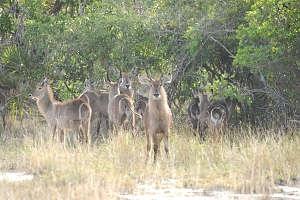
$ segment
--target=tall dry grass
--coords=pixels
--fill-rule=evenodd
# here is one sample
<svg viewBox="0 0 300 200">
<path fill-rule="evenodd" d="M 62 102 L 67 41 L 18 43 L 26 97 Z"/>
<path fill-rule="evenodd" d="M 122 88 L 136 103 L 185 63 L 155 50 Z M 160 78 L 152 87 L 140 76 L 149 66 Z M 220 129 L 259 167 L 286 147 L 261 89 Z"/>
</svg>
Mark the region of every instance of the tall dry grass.
<svg viewBox="0 0 300 200">
<path fill-rule="evenodd" d="M 93 140 L 90 146 L 85 145 L 81 146 L 75 145 L 70 140 L 66 147 L 52 141 L 47 125 L 35 120 L 24 120 L 22 123 L 18 121 L 10 121 L 7 131 L 0 129 L 1 133 L 0 140 L 0 172 L 25 172 L 36 175 L 32 181 L 12 182 L 0 181 L 0 199 L 118 199 L 118 194 L 129 194 L 136 190 L 138 184 L 146 183 L 151 184 L 158 189 L 163 187 L 163 181 L 171 179 L 177 180 L 175 187 L 182 188 L 200 188 L 209 189 L 222 188 L 242 193 L 261 193 L 265 195 L 271 194 L 277 184 L 292 185 L 298 181 L 300 168 L 300 147 L 299 136 L 296 131 L 284 134 L 280 134 L 278 130 L 259 130 L 253 129 L 248 126 L 230 131 L 218 141 L 210 139 L 200 142 L 194 137 L 189 127 L 178 123 L 173 126 L 169 144 L 170 152 L 170 163 L 168 164 L 165 152 L 161 148 L 161 155 L 156 166 L 149 163 L 145 166 L 146 150 L 146 137 L 141 133 L 133 139 L 130 133 L 124 133 L 119 136 L 112 136 L 108 139 Z"/>
</svg>

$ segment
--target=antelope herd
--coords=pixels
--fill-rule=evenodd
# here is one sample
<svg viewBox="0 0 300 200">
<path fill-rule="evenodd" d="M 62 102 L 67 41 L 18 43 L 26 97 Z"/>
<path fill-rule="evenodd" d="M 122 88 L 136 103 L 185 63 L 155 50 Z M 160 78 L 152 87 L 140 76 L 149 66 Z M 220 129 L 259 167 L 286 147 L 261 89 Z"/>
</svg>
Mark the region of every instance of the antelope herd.
<svg viewBox="0 0 300 200">
<path fill-rule="evenodd" d="M 136 75 L 136 69 L 132 68 L 130 72 L 123 72 L 115 68 L 113 71 L 118 77 L 116 82 L 111 81 L 108 74 L 104 82 L 109 87 L 109 91 L 96 89 L 98 82 L 93 83 L 88 79 L 85 80 L 85 86 L 81 95 L 77 98 L 63 102 L 59 101 L 54 98 L 54 94 L 50 86 L 50 78 L 43 78 L 33 91 L 29 95 L 32 99 L 36 100 L 37 107 L 45 119 L 49 126 L 53 137 L 60 136 L 61 141 L 64 142 L 66 138 L 66 131 L 71 130 L 82 143 L 89 142 L 91 123 L 96 123 L 96 134 L 100 134 L 100 127 L 105 126 L 104 132 L 112 134 L 117 134 L 124 129 L 129 128 L 134 136 L 136 126 L 143 124 L 146 135 L 147 143 L 147 150 L 146 163 L 147 163 L 152 147 L 154 152 L 154 163 L 156 163 L 158 154 L 160 156 L 160 143 L 164 140 L 164 149 L 169 160 L 169 152 L 168 141 L 172 120 L 172 113 L 168 103 L 168 98 L 163 84 L 169 83 L 173 80 L 171 73 L 157 79 L 153 79 L 147 72 L 148 77 L 138 74 L 138 80 L 143 87 L 147 88 L 147 92 L 138 91 L 134 96 L 132 84 L 132 80 Z M 214 137 L 218 137 L 220 133 L 226 130 L 232 118 L 237 103 L 236 99 L 227 98 L 218 100 L 211 100 L 212 92 L 206 93 L 192 90 L 194 98 L 190 103 L 187 110 L 194 132 L 194 136 L 198 132 L 200 138 L 204 138 L 208 133 Z M 6 125 L 5 117 L 6 109 L 6 98 L 5 91 L 10 89 L 8 86 L 0 85 L 0 111 L 2 116 L 4 129 Z"/>
</svg>

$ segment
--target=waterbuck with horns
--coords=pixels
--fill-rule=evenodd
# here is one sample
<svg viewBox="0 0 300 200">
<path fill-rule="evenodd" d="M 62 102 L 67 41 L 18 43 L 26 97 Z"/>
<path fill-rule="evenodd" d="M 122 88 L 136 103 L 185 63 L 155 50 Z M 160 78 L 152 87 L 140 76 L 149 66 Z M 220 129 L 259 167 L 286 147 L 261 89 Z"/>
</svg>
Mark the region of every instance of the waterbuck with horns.
<svg viewBox="0 0 300 200">
<path fill-rule="evenodd" d="M 109 118 L 107 110 L 108 109 L 109 97 L 109 92 L 107 91 L 96 91 L 95 87 L 96 85 L 91 83 L 88 79 L 86 79 L 85 84 L 85 88 L 83 92 L 79 97 L 81 99 L 85 100 L 90 106 L 92 110 L 91 123 L 96 123 L 96 133 L 99 134 L 100 130 L 100 125 L 104 123 L 106 124 L 106 132 L 108 131 L 109 125 Z"/>
<path fill-rule="evenodd" d="M 61 141 L 65 142 L 65 138 L 66 130 L 71 129 L 73 133 L 78 135 L 81 142 L 89 142 L 90 127 L 90 123 L 92 111 L 90 107 L 87 102 L 81 99 L 75 99 L 64 102 L 57 101 L 54 97 L 53 92 L 50 86 L 50 82 L 49 78 L 43 78 L 37 86 L 29 95 L 32 98 L 36 100 L 37 104 L 39 110 L 46 120 L 51 130 L 54 139 L 56 130 L 61 137 Z"/>
<path fill-rule="evenodd" d="M 123 79 L 122 77 L 122 73 L 120 70 L 120 76 L 117 82 L 112 82 L 107 73 L 107 79 L 105 79 L 105 83 L 110 87 L 109 98 L 108 110 L 109 120 L 109 127 L 112 134 L 115 128 L 117 133 L 119 133 L 121 126 L 125 127 L 124 126 L 125 121 L 128 120 L 129 121 L 129 125 L 132 129 L 134 132 L 135 124 L 135 115 L 136 115 L 141 118 L 139 114 L 134 111 L 134 108 L 132 100 L 127 94 L 120 94 L 119 84 L 122 84 Z"/>
<path fill-rule="evenodd" d="M 164 148 L 167 155 L 169 161 L 169 157 L 168 138 L 170 133 L 170 129 L 172 121 L 172 114 L 170 109 L 168 105 L 168 101 L 166 92 L 163 86 L 166 83 L 170 83 L 173 75 L 169 74 L 156 80 L 152 79 L 151 76 L 148 78 L 140 74 L 138 77 L 140 83 L 150 86 L 148 98 L 148 103 L 144 114 L 143 119 L 145 126 L 146 135 L 147 141 L 147 150 L 146 163 L 147 163 L 152 145 L 154 150 L 154 165 L 157 159 L 157 155 L 160 155 L 160 144 L 163 138 L 164 140 Z"/>
<path fill-rule="evenodd" d="M 5 129 L 6 125 L 6 118 L 5 120 L 6 114 L 6 100 L 7 102 L 6 95 L 6 91 L 9 91 L 10 89 L 10 87 L 6 85 L 0 85 L 0 111 L 2 118 L 3 122 L 3 126 Z"/>
</svg>

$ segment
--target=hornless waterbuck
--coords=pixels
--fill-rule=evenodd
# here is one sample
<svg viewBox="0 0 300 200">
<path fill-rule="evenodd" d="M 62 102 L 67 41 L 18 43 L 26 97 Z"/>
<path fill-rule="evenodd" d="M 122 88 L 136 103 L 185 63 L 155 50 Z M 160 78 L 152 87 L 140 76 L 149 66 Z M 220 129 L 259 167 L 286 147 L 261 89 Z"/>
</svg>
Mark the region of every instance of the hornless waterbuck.
<svg viewBox="0 0 300 200">
<path fill-rule="evenodd" d="M 171 83 L 172 76 L 169 72 L 165 77 L 155 80 L 146 77 L 142 75 L 137 76 L 141 84 L 149 85 L 150 87 L 148 98 L 148 103 L 144 114 L 143 119 L 145 126 L 146 135 L 147 141 L 147 152 L 146 163 L 147 163 L 151 148 L 153 145 L 154 153 L 154 164 L 156 163 L 157 157 L 160 153 L 160 144 L 163 138 L 164 140 L 164 145 L 165 151 L 169 161 L 169 157 L 168 138 L 170 133 L 170 129 L 172 121 L 172 114 L 170 109 L 168 105 L 167 95 L 165 90 L 163 86 L 166 83 Z"/>
<path fill-rule="evenodd" d="M 120 94 L 119 85 L 120 82 L 122 85 L 121 81 L 123 81 L 121 71 L 120 73 L 120 77 L 117 82 L 111 82 L 107 74 L 107 79 L 105 79 L 106 84 L 110 87 L 109 98 L 108 110 L 109 120 L 109 127 L 111 131 L 112 134 L 115 128 L 117 133 L 120 131 L 120 127 L 125 125 L 124 124 L 127 119 L 129 121 L 129 125 L 132 129 L 134 132 L 135 124 L 135 115 L 139 116 L 137 117 L 141 117 L 140 115 L 134 112 L 134 108 L 132 100 L 127 94 Z"/>
<path fill-rule="evenodd" d="M 121 94 L 126 94 L 131 98 L 133 98 L 133 94 L 132 85 L 131 79 L 136 75 L 136 69 L 134 68 L 132 68 L 130 72 L 122 72 L 120 71 L 116 68 L 114 68 L 114 73 L 117 75 L 119 75 L 119 79 L 122 79 L 122 82 L 121 80 L 119 85 L 120 93 Z"/>
<path fill-rule="evenodd" d="M 0 85 L 0 110 L 3 122 L 3 126 L 5 129 L 6 125 L 6 119 L 5 121 L 6 113 L 6 91 L 9 91 L 10 89 L 10 87 L 6 85 Z"/>
<path fill-rule="evenodd" d="M 66 130 L 71 129 L 73 133 L 78 135 L 81 142 L 88 142 L 89 138 L 90 130 L 90 123 L 92 111 L 90 107 L 87 102 L 81 99 L 75 99 L 64 102 L 57 101 L 54 97 L 53 92 L 50 86 L 50 80 L 47 78 L 43 78 L 41 82 L 37 86 L 29 95 L 32 98 L 36 100 L 37 104 L 39 110 L 46 120 L 51 130 L 54 139 L 57 130 L 60 135 L 62 141 L 65 141 Z"/>
<path fill-rule="evenodd" d="M 88 91 L 96 91 L 96 86 L 98 85 L 98 81 L 93 82 L 93 83 L 87 78 L 85 79 L 85 83 L 84 87 L 83 92 Z"/>
<path fill-rule="evenodd" d="M 98 134 L 100 130 L 100 124 L 103 124 L 105 121 L 106 127 L 106 131 L 108 131 L 109 125 L 109 118 L 107 110 L 108 109 L 109 97 L 109 92 L 107 91 L 96 91 L 95 88 L 95 84 L 93 84 L 87 79 L 86 78 L 85 85 L 85 89 L 88 89 L 82 93 L 79 97 L 81 99 L 85 100 L 90 106 L 92 110 L 91 122 L 96 123 L 96 133 Z"/>
</svg>

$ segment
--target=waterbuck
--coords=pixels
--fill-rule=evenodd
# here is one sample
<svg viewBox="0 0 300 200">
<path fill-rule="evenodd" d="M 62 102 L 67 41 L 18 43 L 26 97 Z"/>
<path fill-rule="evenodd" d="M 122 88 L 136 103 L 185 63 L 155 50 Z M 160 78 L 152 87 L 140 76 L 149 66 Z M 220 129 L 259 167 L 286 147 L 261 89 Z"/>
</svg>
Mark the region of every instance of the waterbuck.
<svg viewBox="0 0 300 200">
<path fill-rule="evenodd" d="M 135 105 L 134 108 L 135 112 L 139 114 L 143 117 L 144 113 L 148 103 L 148 98 L 145 94 L 138 92 L 137 92 Z M 141 118 L 136 118 L 136 124 L 140 124 L 141 120 Z"/>
<path fill-rule="evenodd" d="M 148 98 L 148 103 L 144 114 L 143 119 L 145 126 L 146 135 L 147 141 L 147 152 L 146 163 L 147 163 L 151 148 L 153 145 L 154 153 L 154 165 L 157 159 L 157 155 L 160 155 L 160 144 L 163 138 L 164 140 L 164 148 L 167 155 L 169 161 L 169 156 L 168 139 L 170 132 L 170 128 L 172 121 L 172 114 L 170 109 L 168 105 L 167 95 L 165 90 L 163 86 L 166 83 L 171 83 L 172 76 L 169 72 L 165 77 L 161 77 L 160 79 L 155 80 L 150 77 L 148 78 L 142 75 L 138 75 L 139 82 L 142 84 L 149 85 L 150 87 Z"/>
<path fill-rule="evenodd" d="M 114 73 L 117 75 L 119 75 L 119 79 L 122 79 L 122 82 L 121 80 L 119 86 L 120 90 L 120 94 L 126 94 L 131 98 L 133 98 L 133 94 L 132 85 L 131 79 L 136 75 L 136 69 L 134 68 L 132 68 L 130 72 L 122 72 L 120 71 L 116 68 L 114 68 Z"/>
<path fill-rule="evenodd" d="M 200 114 L 198 118 L 199 124 L 199 130 L 198 130 L 200 138 L 202 138 L 205 130 L 208 128 L 211 133 L 216 135 L 219 132 L 227 128 L 228 122 L 228 111 L 227 106 L 224 100 L 222 100 L 210 101 L 209 99 L 212 94 L 211 92 L 206 94 L 207 93 L 199 93 L 199 91 L 197 95 L 199 98 L 199 112 Z"/>
<path fill-rule="evenodd" d="M 109 101 L 109 92 L 107 91 L 97 91 L 95 88 L 96 84 L 94 83 L 92 84 L 87 78 L 85 82 L 85 87 L 83 93 L 78 97 L 81 99 L 85 100 L 90 106 L 92 110 L 91 123 L 96 123 L 96 133 L 98 134 L 100 131 L 100 124 L 106 123 L 106 132 L 108 131 L 109 125 L 109 119 L 107 110 Z"/>
<path fill-rule="evenodd" d="M 96 86 L 98 85 L 98 81 L 93 82 L 93 83 L 87 78 L 85 79 L 85 83 L 84 87 L 83 92 L 88 91 L 96 91 Z"/>
<path fill-rule="evenodd" d="M 227 104 L 228 116 L 228 123 L 230 123 L 233 115 L 235 111 L 237 103 L 238 103 L 238 100 L 236 98 L 230 99 L 232 98 L 228 97 L 225 100 L 226 106 Z"/>
<path fill-rule="evenodd" d="M 10 89 L 10 87 L 6 85 L 0 85 L 0 111 L 2 118 L 3 122 L 3 126 L 5 129 L 6 125 L 6 119 L 5 121 L 6 113 L 6 91 L 9 91 Z"/>
<path fill-rule="evenodd" d="M 201 111 L 208 108 L 209 104 L 208 98 L 211 96 L 211 93 L 203 95 L 203 94 L 198 91 L 191 90 L 194 96 L 194 98 L 188 107 L 187 111 L 193 126 L 194 134 L 196 137 L 196 132 L 194 131 L 198 130 L 199 126 L 199 120 L 201 117 Z"/>
<path fill-rule="evenodd" d="M 54 97 L 53 92 L 50 86 L 50 80 L 47 78 L 43 78 L 36 88 L 28 95 L 32 98 L 36 100 L 37 104 L 39 110 L 46 120 L 50 128 L 54 139 L 56 131 L 60 134 L 61 141 L 65 142 L 65 138 L 66 130 L 71 129 L 73 133 L 78 135 L 81 142 L 89 142 L 90 127 L 90 123 L 92 111 L 90 107 L 87 102 L 81 99 L 75 99 L 64 102 L 57 101 Z"/>
<path fill-rule="evenodd" d="M 127 94 L 120 94 L 119 83 L 120 85 L 123 80 L 122 75 L 121 71 L 120 73 L 120 77 L 117 82 L 111 82 L 107 73 L 107 79 L 105 79 L 105 83 L 110 87 L 108 110 L 107 108 L 109 119 L 109 127 L 111 131 L 112 135 L 115 128 L 118 135 L 120 128 L 120 127 L 124 125 L 127 120 L 129 121 L 129 125 L 132 129 L 134 132 L 135 124 L 135 115 L 139 116 L 137 117 L 141 117 L 140 115 L 134 112 L 134 108 L 132 100 Z"/>
</svg>

